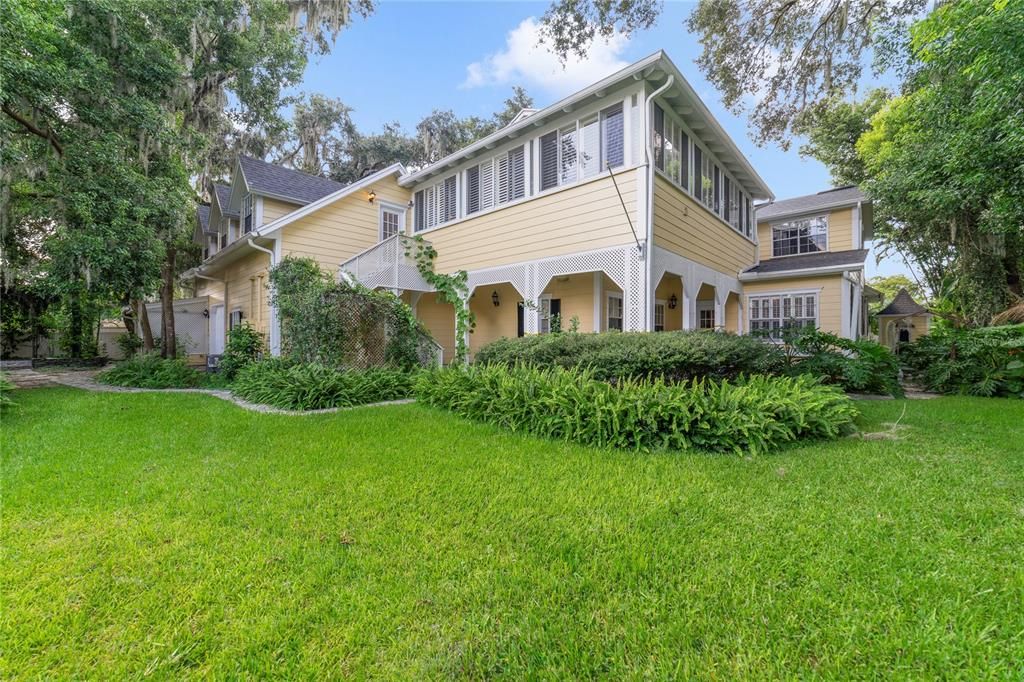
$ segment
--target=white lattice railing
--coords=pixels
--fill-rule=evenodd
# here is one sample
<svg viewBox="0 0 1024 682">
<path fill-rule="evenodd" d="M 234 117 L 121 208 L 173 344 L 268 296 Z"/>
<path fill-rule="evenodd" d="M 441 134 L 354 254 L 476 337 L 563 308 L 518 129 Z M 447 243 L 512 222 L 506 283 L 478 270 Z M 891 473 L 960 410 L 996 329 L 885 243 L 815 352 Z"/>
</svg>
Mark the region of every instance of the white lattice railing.
<svg viewBox="0 0 1024 682">
<path fill-rule="evenodd" d="M 423 278 L 409 252 L 416 248 L 413 239 L 404 235 L 395 235 L 378 243 L 341 264 L 340 270 L 349 274 L 357 281 L 370 288 L 385 288 L 397 290 L 428 291 L 435 290 Z"/>
</svg>

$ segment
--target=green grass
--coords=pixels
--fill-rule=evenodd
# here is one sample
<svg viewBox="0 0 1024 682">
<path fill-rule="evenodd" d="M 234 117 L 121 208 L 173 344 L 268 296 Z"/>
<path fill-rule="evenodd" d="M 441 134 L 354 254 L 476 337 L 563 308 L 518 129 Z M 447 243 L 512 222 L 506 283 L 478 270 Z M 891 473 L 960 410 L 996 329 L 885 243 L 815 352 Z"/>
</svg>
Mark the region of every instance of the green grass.
<svg viewBox="0 0 1024 682">
<path fill-rule="evenodd" d="M 3 418 L 2 678 L 241 676 L 394 678 L 505 677 L 890 677 L 1021 678 L 1024 667 L 1024 402 L 979 399 L 862 403 L 864 428 L 876 431 L 906 408 L 904 441 L 844 441 L 795 447 L 773 456 L 640 455 L 583 448 L 509 434 L 414 404 L 305 417 L 258 415 L 202 395 L 96 394 L 64 389 L 23 390 Z"/>
</svg>

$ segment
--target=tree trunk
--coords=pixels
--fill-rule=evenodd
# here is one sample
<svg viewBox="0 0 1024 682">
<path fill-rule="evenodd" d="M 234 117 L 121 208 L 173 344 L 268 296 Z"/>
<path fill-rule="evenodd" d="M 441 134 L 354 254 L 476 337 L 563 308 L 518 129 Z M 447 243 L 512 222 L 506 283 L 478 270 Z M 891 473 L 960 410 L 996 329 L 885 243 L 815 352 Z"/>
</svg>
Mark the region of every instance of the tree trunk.
<svg viewBox="0 0 1024 682">
<path fill-rule="evenodd" d="M 166 251 L 166 257 L 162 269 L 161 303 L 162 307 L 162 356 L 169 359 L 176 357 L 176 341 L 173 306 L 176 252 L 175 248 L 169 246 Z"/>
<path fill-rule="evenodd" d="M 132 306 L 137 312 L 142 333 L 143 348 L 144 352 L 148 353 L 154 351 L 154 341 L 147 307 L 142 300 L 137 299 L 132 301 Z"/>
<path fill-rule="evenodd" d="M 82 355 L 83 314 L 81 308 L 80 291 L 74 290 L 69 297 L 69 313 L 70 317 L 69 334 L 69 352 L 72 359 L 80 359 Z"/>
</svg>

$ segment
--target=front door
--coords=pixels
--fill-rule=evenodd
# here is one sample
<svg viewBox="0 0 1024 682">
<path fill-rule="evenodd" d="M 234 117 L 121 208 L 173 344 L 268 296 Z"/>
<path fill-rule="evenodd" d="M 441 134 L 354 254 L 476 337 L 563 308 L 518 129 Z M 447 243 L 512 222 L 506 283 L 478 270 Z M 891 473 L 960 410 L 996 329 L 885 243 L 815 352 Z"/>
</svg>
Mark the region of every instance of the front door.
<svg viewBox="0 0 1024 682">
<path fill-rule="evenodd" d="M 209 318 L 209 355 L 220 355 L 224 352 L 225 336 L 224 311 L 224 304 L 216 305 L 210 307 Z"/>
</svg>

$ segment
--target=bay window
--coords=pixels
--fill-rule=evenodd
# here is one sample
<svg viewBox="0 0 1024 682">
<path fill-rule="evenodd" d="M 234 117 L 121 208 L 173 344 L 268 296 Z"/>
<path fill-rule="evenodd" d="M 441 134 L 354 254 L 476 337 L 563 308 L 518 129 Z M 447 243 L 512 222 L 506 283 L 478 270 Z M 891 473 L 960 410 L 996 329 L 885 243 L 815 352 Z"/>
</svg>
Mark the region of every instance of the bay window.
<svg viewBox="0 0 1024 682">
<path fill-rule="evenodd" d="M 793 220 L 778 224 L 772 225 L 772 253 L 774 257 L 814 253 L 827 251 L 828 221 L 826 216 L 818 216 L 813 218 Z"/>
<path fill-rule="evenodd" d="M 762 335 L 777 341 L 782 340 L 782 330 L 804 327 L 817 327 L 817 293 L 786 293 L 760 296 L 750 296 L 748 301 L 750 334 Z"/>
</svg>

